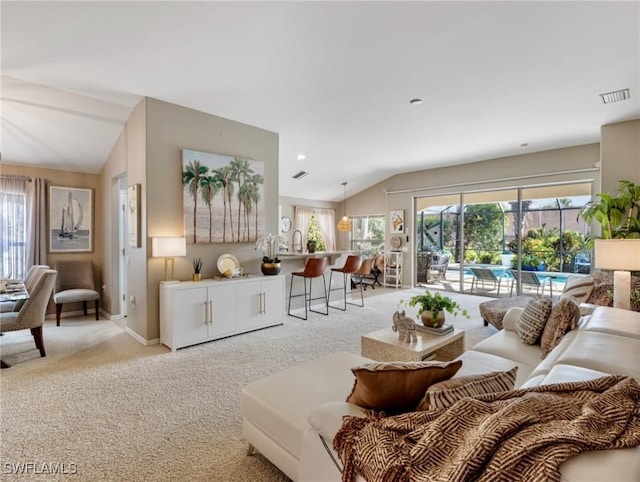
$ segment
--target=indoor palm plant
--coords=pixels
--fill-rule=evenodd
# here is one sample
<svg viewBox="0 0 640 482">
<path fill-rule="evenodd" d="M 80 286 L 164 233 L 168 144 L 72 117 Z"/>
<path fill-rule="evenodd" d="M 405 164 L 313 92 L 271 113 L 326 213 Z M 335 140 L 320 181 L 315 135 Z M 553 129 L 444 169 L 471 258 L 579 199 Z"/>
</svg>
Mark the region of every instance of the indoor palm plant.
<svg viewBox="0 0 640 482">
<path fill-rule="evenodd" d="M 459 313 L 470 319 L 468 312 L 464 309 L 453 299 L 442 295 L 438 292 L 432 293 L 427 289 L 424 294 L 412 296 L 409 300 L 408 305 L 412 307 L 418 306 L 418 310 L 417 317 L 422 321 L 425 326 L 429 326 L 438 327 L 444 325 L 445 318 L 444 313 L 445 311 L 455 316 Z"/>
</svg>

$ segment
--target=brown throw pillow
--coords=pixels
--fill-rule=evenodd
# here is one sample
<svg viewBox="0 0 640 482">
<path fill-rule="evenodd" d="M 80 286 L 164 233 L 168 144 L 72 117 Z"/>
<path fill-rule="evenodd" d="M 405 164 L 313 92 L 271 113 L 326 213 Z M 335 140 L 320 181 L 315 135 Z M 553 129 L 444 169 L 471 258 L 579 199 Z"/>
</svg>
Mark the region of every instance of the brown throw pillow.
<svg viewBox="0 0 640 482">
<path fill-rule="evenodd" d="M 595 282 L 593 278 L 589 276 L 580 277 L 574 276 L 570 276 L 566 282 L 561 298 L 570 297 L 574 298 L 578 304 L 585 302 L 588 300 L 595 286 Z"/>
<path fill-rule="evenodd" d="M 567 332 L 576 327 L 581 315 L 579 306 L 574 300 L 568 297 L 562 297 L 553 307 L 551 313 L 543 331 L 541 340 L 542 358 L 545 358 L 560 342 L 562 338 Z"/>
<path fill-rule="evenodd" d="M 346 401 L 365 408 L 393 413 L 412 410 L 430 385 L 451 378 L 462 366 L 461 360 L 446 362 L 398 362 L 372 363 L 352 368 L 352 371 L 356 377 L 353 388 Z"/>
<path fill-rule="evenodd" d="M 523 344 L 532 345 L 539 341 L 552 308 L 552 303 L 550 299 L 536 299 L 528 302 L 526 306 L 516 322 L 516 331 L 520 339 Z"/>
<path fill-rule="evenodd" d="M 433 385 L 428 389 L 420 403 L 416 406 L 416 410 L 431 410 L 446 409 L 462 398 L 472 396 L 505 391 L 512 390 L 514 387 L 517 374 L 517 366 L 506 372 L 492 372 L 487 374 L 462 377 Z M 459 383 L 448 383 L 455 380 Z"/>
</svg>

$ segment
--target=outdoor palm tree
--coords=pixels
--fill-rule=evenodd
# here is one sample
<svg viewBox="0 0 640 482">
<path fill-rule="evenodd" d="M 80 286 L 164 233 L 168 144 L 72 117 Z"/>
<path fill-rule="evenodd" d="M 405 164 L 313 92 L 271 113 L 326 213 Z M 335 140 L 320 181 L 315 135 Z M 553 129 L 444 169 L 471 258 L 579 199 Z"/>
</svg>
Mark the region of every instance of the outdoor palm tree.
<svg viewBox="0 0 640 482">
<path fill-rule="evenodd" d="M 187 186 L 189 194 L 193 197 L 194 202 L 193 223 L 193 242 L 196 243 L 197 210 L 198 190 L 200 186 L 201 178 L 206 175 L 209 167 L 203 166 L 199 161 L 195 160 L 188 164 L 183 172 L 183 185 Z"/>
</svg>

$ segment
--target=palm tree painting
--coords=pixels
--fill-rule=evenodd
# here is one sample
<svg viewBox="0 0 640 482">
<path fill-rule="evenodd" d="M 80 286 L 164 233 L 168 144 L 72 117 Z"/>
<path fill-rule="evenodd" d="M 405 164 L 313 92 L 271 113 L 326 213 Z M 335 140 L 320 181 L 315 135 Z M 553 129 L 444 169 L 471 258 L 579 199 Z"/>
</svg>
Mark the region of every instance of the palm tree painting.
<svg viewBox="0 0 640 482">
<path fill-rule="evenodd" d="M 255 242 L 264 229 L 264 162 L 190 150 L 182 150 L 183 210 L 187 242 L 191 244 L 220 243 L 238 243 Z"/>
</svg>

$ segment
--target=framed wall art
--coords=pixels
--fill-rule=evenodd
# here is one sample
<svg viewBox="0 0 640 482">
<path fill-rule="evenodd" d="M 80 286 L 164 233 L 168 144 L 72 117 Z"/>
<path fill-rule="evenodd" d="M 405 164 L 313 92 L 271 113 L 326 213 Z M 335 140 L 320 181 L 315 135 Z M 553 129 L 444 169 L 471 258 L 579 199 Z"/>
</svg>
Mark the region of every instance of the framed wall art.
<svg viewBox="0 0 640 482">
<path fill-rule="evenodd" d="M 127 225 L 128 247 L 141 247 L 141 236 L 140 232 L 141 224 L 141 216 L 140 212 L 141 204 L 140 194 L 141 188 L 141 184 L 134 184 L 127 187 Z"/>
<path fill-rule="evenodd" d="M 392 234 L 399 233 L 404 233 L 404 225 L 405 221 L 404 216 L 404 210 L 391 210 L 390 213 L 390 231 Z"/>
<path fill-rule="evenodd" d="M 50 253 L 93 252 L 93 214 L 94 208 L 93 189 L 64 187 L 49 185 L 48 190 L 48 247 Z"/>
<path fill-rule="evenodd" d="M 240 243 L 255 242 L 264 231 L 265 196 L 264 187 L 264 163 L 260 161 L 184 149 L 182 155 L 183 208 L 186 240 L 188 244 L 229 243 Z"/>
</svg>

